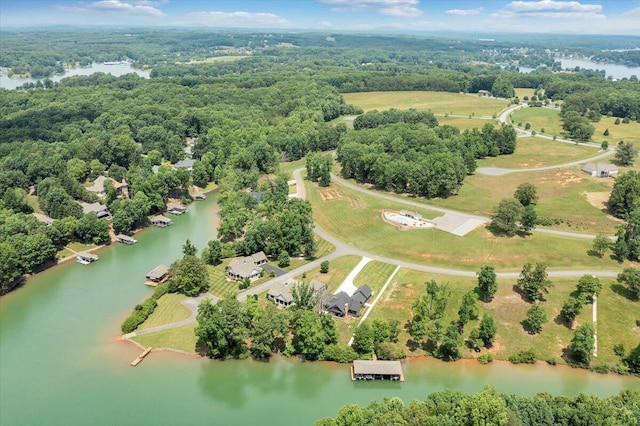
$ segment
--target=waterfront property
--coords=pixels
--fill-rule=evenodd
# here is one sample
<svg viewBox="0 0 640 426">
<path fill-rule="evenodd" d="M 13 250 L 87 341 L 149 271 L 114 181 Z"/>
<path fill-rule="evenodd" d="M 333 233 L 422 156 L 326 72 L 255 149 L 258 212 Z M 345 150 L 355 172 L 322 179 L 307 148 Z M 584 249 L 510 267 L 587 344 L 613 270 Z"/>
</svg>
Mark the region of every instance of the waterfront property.
<svg viewBox="0 0 640 426">
<path fill-rule="evenodd" d="M 86 265 L 99 259 L 100 258 L 96 255 L 91 253 L 85 252 L 80 252 L 76 254 L 76 259 L 77 263 L 83 264 Z"/>
<path fill-rule="evenodd" d="M 155 286 L 168 278 L 169 268 L 162 264 L 155 268 L 151 271 L 147 273 L 145 277 L 147 280 L 146 284 L 148 285 Z"/>
<path fill-rule="evenodd" d="M 105 198 L 106 192 L 105 183 L 110 182 L 114 187 L 118 195 L 124 195 L 128 196 L 128 184 L 124 178 L 121 183 L 111 178 L 102 175 L 97 177 L 94 181 L 91 186 L 87 187 L 87 191 L 91 192 L 97 195 L 102 198 Z"/>
<path fill-rule="evenodd" d="M 601 162 L 596 164 L 588 162 L 583 166 L 582 171 L 590 175 L 603 178 L 610 177 L 616 177 L 619 171 L 615 165 L 609 163 L 605 163 Z"/>
<path fill-rule="evenodd" d="M 167 227 L 171 225 L 172 224 L 172 220 L 162 215 L 157 215 L 150 218 L 150 220 L 151 224 L 158 227 Z"/>
<path fill-rule="evenodd" d="M 404 377 L 402 367 L 400 361 L 381 361 L 355 360 L 351 368 L 351 374 L 352 380 L 381 380 L 404 381 Z"/>
<path fill-rule="evenodd" d="M 360 286 L 350 297 L 346 292 L 342 291 L 326 298 L 323 304 L 325 310 L 335 316 L 343 318 L 348 314 L 356 316 L 358 315 L 372 294 L 372 290 L 367 284 Z"/>
<path fill-rule="evenodd" d="M 185 169 L 190 172 L 192 172 L 195 161 L 194 159 L 189 158 L 187 159 L 181 160 L 174 164 L 173 167 L 176 170 L 181 169 Z"/>
<path fill-rule="evenodd" d="M 116 240 L 121 243 L 131 245 L 136 243 L 138 241 L 132 237 L 123 234 L 119 234 L 117 235 L 116 236 Z"/>
<path fill-rule="evenodd" d="M 292 293 L 293 289 L 302 284 L 297 281 L 288 281 L 284 283 L 278 283 L 272 286 L 267 293 L 267 299 L 273 302 L 277 305 L 286 308 L 290 307 L 294 302 Z M 314 296 L 322 294 L 326 290 L 327 286 L 326 284 L 318 280 L 312 280 L 310 283 L 314 290 Z"/>
<path fill-rule="evenodd" d="M 264 252 L 260 251 L 250 256 L 233 258 L 227 267 L 226 272 L 228 278 L 234 280 L 243 280 L 248 279 L 252 281 L 259 278 L 261 271 L 260 267 L 267 262 L 267 258 Z"/>
<path fill-rule="evenodd" d="M 206 198 L 206 194 L 203 192 L 197 192 L 195 195 L 195 200 L 200 201 L 205 200 Z"/>
<path fill-rule="evenodd" d="M 107 207 L 99 203 L 92 203 L 80 202 L 83 212 L 83 214 L 94 213 L 100 219 L 104 218 L 105 219 L 110 219 L 111 217 L 110 213 Z"/>
</svg>

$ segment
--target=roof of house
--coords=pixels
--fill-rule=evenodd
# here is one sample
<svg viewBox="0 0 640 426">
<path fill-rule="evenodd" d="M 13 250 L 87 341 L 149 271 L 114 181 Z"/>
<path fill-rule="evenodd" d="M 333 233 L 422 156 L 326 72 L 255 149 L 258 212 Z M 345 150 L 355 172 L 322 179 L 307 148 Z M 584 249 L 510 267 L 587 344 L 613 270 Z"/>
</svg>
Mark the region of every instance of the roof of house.
<svg viewBox="0 0 640 426">
<path fill-rule="evenodd" d="M 92 203 L 80 202 L 80 204 L 83 210 L 83 214 L 91 213 L 92 212 L 97 214 L 103 212 L 107 211 L 107 207 L 99 203 Z"/>
<path fill-rule="evenodd" d="M 115 182 L 113 179 L 100 175 L 93 181 L 92 186 L 86 188 L 88 191 L 96 193 L 104 193 L 105 191 L 105 183 L 106 181 L 110 181 L 115 184 Z"/>
<path fill-rule="evenodd" d="M 368 285 L 364 284 L 356 290 L 352 296 L 352 300 L 356 302 L 358 302 L 362 305 L 370 298 L 372 294 L 372 290 L 371 289 Z"/>
<path fill-rule="evenodd" d="M 267 260 L 267 258 L 264 252 L 262 251 L 255 253 L 250 256 L 256 264 L 262 262 L 266 262 Z"/>
<path fill-rule="evenodd" d="M 296 281 L 288 281 L 284 283 L 277 283 L 271 287 L 268 291 L 268 296 L 275 298 L 280 297 L 284 302 L 291 303 L 293 300 L 292 291 L 294 287 L 301 284 L 300 282 Z M 309 283 L 314 287 L 314 293 L 322 290 L 326 288 L 326 284 L 318 280 L 313 280 Z"/>
<path fill-rule="evenodd" d="M 166 275 L 168 273 L 169 269 L 168 267 L 162 264 L 161 264 L 148 273 L 146 274 L 146 278 L 153 279 L 160 279 Z"/>
<path fill-rule="evenodd" d="M 362 360 L 354 360 L 353 362 L 354 374 L 390 375 L 402 375 L 402 367 L 400 361 L 384 361 L 376 360 L 378 361 Z"/>
<path fill-rule="evenodd" d="M 259 272 L 252 258 L 250 257 L 241 257 L 232 259 L 227 268 L 229 270 L 233 273 L 243 278 L 248 278 L 254 275 L 254 270 L 256 274 Z"/>
<path fill-rule="evenodd" d="M 593 163 L 589 162 L 585 164 L 584 163 L 582 170 L 586 172 L 591 172 L 596 171 L 596 165 Z"/>
<path fill-rule="evenodd" d="M 610 172 L 618 171 L 618 167 L 612 164 L 608 163 L 601 163 L 603 162 L 596 164 L 596 168 L 601 171 L 605 171 Z"/>
<path fill-rule="evenodd" d="M 174 168 L 193 168 L 193 167 L 195 160 L 188 158 L 187 159 L 181 160 L 174 164 Z"/>
<path fill-rule="evenodd" d="M 332 295 L 327 298 L 324 303 L 324 307 L 328 310 L 336 311 L 346 316 L 345 305 L 350 305 L 351 299 L 346 292 L 342 291 Z"/>
<path fill-rule="evenodd" d="M 38 220 L 48 225 L 50 225 L 53 223 L 54 219 L 46 215 L 37 213 L 33 213 L 33 216 Z"/>
</svg>

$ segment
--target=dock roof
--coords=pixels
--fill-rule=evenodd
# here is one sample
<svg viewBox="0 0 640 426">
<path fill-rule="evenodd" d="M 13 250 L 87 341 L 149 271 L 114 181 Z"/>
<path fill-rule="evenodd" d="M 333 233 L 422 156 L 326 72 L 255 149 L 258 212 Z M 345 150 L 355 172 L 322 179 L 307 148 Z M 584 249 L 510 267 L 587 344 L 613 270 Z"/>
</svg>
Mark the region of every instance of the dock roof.
<svg viewBox="0 0 640 426">
<path fill-rule="evenodd" d="M 97 260 L 98 258 L 98 256 L 94 254 L 87 252 L 78 252 L 76 255 L 76 256 L 84 259 Z"/>
<path fill-rule="evenodd" d="M 147 272 L 146 278 L 151 279 L 161 279 L 167 274 L 169 270 L 167 266 L 161 264 L 148 273 Z"/>
<path fill-rule="evenodd" d="M 402 367 L 400 361 L 384 361 L 358 360 L 353 361 L 354 374 L 375 375 L 397 375 L 399 376 L 403 374 Z"/>
</svg>

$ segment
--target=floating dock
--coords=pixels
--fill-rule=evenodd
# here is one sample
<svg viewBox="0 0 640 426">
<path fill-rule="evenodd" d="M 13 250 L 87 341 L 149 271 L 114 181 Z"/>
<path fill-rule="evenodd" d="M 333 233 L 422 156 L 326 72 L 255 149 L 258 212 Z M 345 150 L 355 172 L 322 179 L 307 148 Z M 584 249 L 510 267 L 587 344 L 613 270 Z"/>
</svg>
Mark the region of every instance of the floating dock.
<svg viewBox="0 0 640 426">
<path fill-rule="evenodd" d="M 130 365 L 132 366 L 136 366 L 152 351 L 152 347 L 147 347 L 143 352 L 139 354 L 137 358 L 132 361 Z"/>
<path fill-rule="evenodd" d="M 76 261 L 81 264 L 86 265 L 99 259 L 100 258 L 96 255 L 91 253 L 85 252 L 81 252 L 76 254 Z"/>
<path fill-rule="evenodd" d="M 123 234 L 119 234 L 117 235 L 116 236 L 116 240 L 121 243 L 131 245 L 136 243 L 138 241 L 132 237 Z"/>
</svg>

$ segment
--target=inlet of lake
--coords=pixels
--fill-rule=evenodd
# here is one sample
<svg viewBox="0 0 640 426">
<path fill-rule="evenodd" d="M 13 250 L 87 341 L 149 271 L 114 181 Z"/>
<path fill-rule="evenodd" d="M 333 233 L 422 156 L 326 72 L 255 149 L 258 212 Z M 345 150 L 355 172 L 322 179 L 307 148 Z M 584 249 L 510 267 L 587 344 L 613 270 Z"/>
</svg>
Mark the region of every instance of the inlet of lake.
<svg viewBox="0 0 640 426">
<path fill-rule="evenodd" d="M 149 78 L 149 72 L 133 68 L 129 63 L 124 63 L 112 64 L 94 63 L 86 67 L 79 67 L 66 69 L 64 75 L 54 75 L 48 78 L 54 82 L 58 82 L 64 78 L 81 75 L 87 76 L 96 73 L 101 72 L 106 74 L 110 74 L 117 77 L 129 73 L 135 73 L 144 78 Z M 10 89 L 14 89 L 21 86 L 25 83 L 31 82 L 35 84 L 38 80 L 42 81 L 46 78 L 11 78 L 5 75 L 0 75 L 0 88 Z"/>
<path fill-rule="evenodd" d="M 181 245 L 189 237 L 200 250 L 216 232 L 216 202 L 213 194 L 204 201 L 192 204 L 187 214 L 175 218 L 172 226 L 164 229 L 152 228 L 136 234 L 136 245 L 113 245 L 98 252 L 100 259 L 87 266 L 70 261 L 30 278 L 25 285 L 0 299 L 0 425 L 197 425 L 207 423 L 226 425 L 266 424 L 307 425 L 324 416 L 333 416 L 346 402 L 363 404 L 388 396 L 400 396 L 405 402 L 424 397 L 430 392 L 446 389 L 475 392 L 487 384 L 496 387 L 500 392 L 530 395 L 545 391 L 555 395 L 576 395 L 582 392 L 604 396 L 615 394 L 626 388 L 640 388 L 640 379 L 628 376 L 602 375 L 568 367 L 540 365 L 519 367 L 499 361 L 483 366 L 473 360 L 450 363 L 429 359 L 403 361 L 406 382 L 351 382 L 348 365 L 277 358 L 268 362 L 242 361 L 216 361 L 170 352 L 152 352 L 137 368 L 128 365 L 140 351 L 138 347 L 118 340 L 120 323 L 136 304 L 148 296 L 152 290 L 144 285 L 144 274 L 163 262 L 168 265 L 181 255 Z"/>
</svg>

